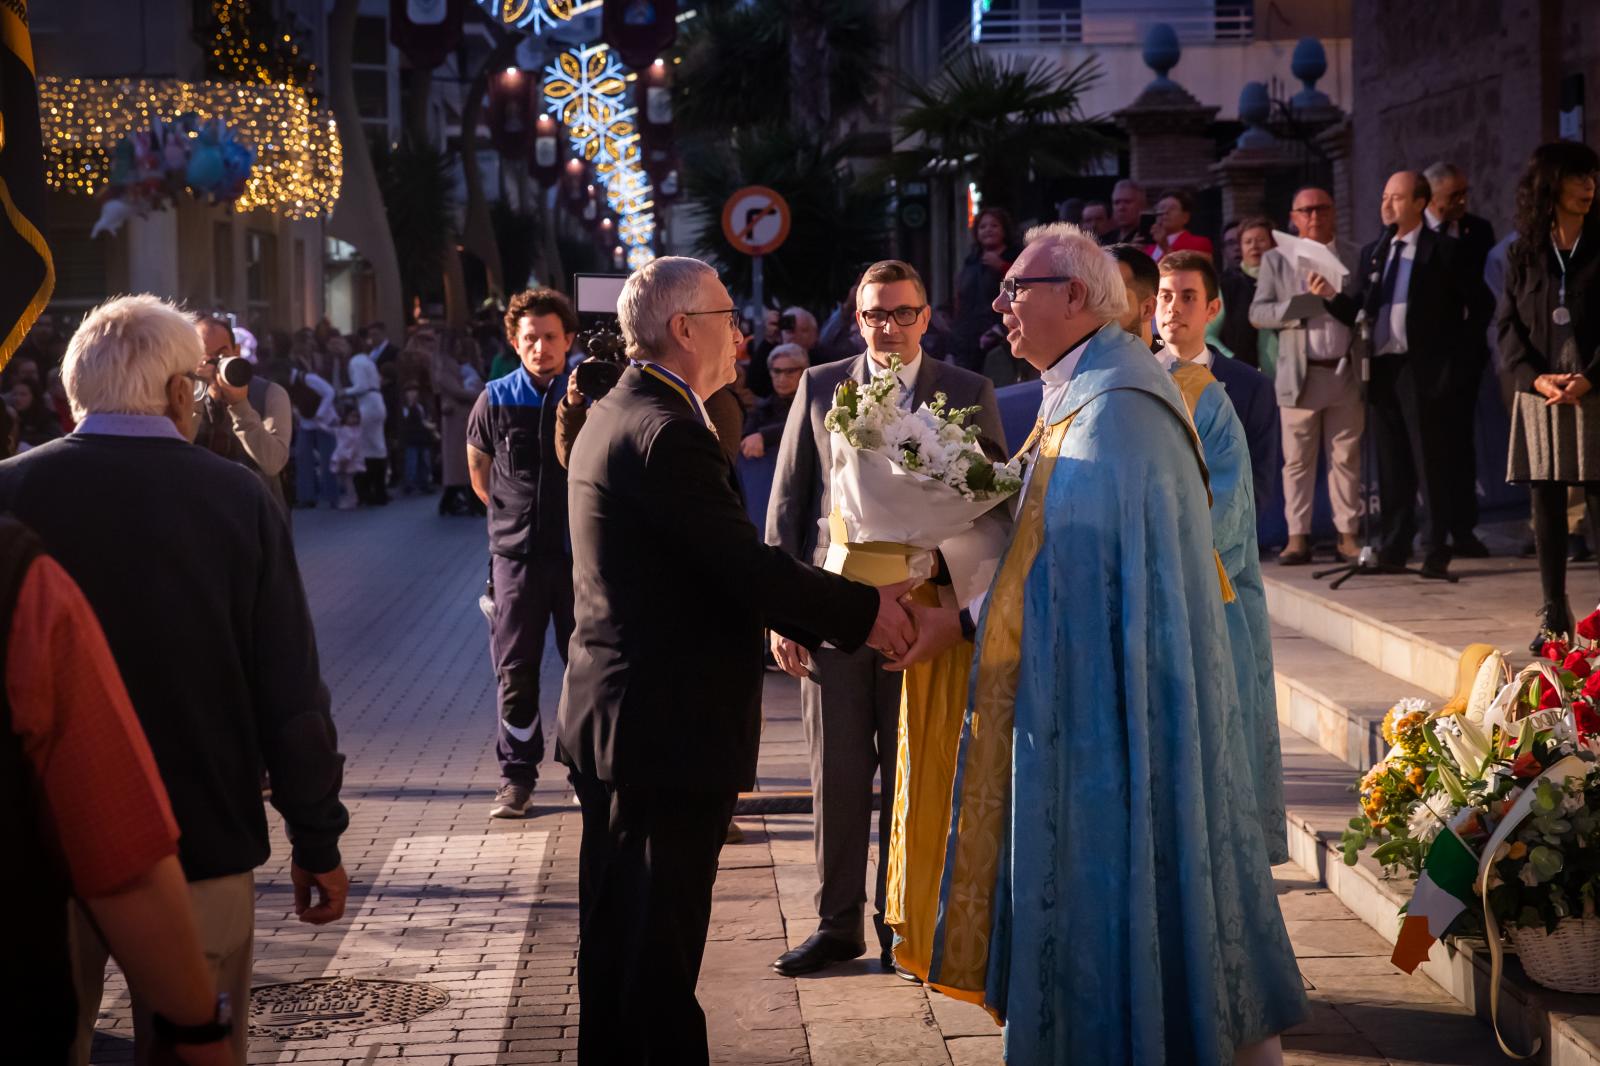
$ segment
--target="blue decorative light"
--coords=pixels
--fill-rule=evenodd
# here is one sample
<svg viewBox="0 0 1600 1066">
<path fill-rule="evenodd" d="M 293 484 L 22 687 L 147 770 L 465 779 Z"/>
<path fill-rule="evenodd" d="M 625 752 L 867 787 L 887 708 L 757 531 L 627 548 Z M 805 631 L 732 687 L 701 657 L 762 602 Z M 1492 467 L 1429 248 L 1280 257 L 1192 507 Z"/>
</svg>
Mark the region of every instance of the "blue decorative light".
<svg viewBox="0 0 1600 1066">
<path fill-rule="evenodd" d="M 477 5 L 485 11 L 498 23 L 511 28 L 528 31 L 536 35 L 543 33 L 545 29 L 554 29 L 569 21 L 573 14 L 572 0 L 476 0 Z"/>
</svg>

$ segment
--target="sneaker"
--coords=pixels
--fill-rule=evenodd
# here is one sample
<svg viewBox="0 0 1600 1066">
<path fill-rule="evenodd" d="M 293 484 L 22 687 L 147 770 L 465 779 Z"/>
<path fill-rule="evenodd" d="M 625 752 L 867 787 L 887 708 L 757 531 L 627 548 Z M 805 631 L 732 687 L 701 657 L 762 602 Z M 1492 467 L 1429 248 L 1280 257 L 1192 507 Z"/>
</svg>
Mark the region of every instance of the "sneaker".
<svg viewBox="0 0 1600 1066">
<path fill-rule="evenodd" d="M 491 817 L 500 818 L 520 818 L 525 817 L 530 807 L 532 790 L 530 786 L 506 781 L 495 795 L 494 805 L 491 810 Z"/>
</svg>

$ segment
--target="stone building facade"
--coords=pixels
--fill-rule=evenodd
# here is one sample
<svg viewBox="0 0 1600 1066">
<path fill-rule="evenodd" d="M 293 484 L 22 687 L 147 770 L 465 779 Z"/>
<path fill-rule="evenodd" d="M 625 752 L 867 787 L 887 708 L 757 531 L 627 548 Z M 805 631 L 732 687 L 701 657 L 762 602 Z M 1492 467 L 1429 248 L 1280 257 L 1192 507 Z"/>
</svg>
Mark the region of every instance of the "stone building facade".
<svg viewBox="0 0 1600 1066">
<path fill-rule="evenodd" d="M 1526 159 L 1538 144 L 1557 138 L 1561 80 L 1580 73 L 1587 88 L 1583 140 L 1600 145 L 1600 4 L 1592 0 L 1441 0 L 1428 4 L 1393 3 L 1388 0 L 1355 0 L 1353 58 L 1353 234 L 1358 241 L 1370 240 L 1379 228 L 1378 203 L 1386 176 L 1399 169 L 1422 169 L 1439 158 L 1455 162 L 1470 174 L 1472 211 L 1488 218 L 1500 234 L 1511 226 L 1515 186 Z"/>
</svg>

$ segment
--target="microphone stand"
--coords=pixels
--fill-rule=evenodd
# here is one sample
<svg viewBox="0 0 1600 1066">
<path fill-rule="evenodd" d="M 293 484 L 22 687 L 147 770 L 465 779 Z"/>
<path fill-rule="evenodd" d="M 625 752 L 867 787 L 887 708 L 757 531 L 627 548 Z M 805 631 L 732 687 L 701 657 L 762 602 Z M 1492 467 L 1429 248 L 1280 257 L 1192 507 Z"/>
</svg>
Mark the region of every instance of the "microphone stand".
<svg viewBox="0 0 1600 1066">
<path fill-rule="evenodd" d="M 1392 566 L 1379 563 L 1372 542 L 1371 518 L 1372 512 L 1371 479 L 1368 463 L 1369 446 L 1374 442 L 1363 432 L 1359 482 L 1362 504 L 1360 536 L 1362 547 L 1354 562 L 1315 571 L 1311 574 L 1313 581 L 1333 577 L 1328 590 L 1337 590 L 1352 577 L 1366 575 L 1409 575 L 1432 580 L 1419 569 L 1403 565 Z M 1358 355 L 1360 384 L 1366 425 L 1371 427 L 1375 422 L 1370 392 L 1370 364 L 1372 356 L 1371 324 L 1364 308 L 1358 313 L 1356 325 L 1361 342 Z M 1455 584 L 1459 579 L 1456 574 L 1448 574 L 1442 580 Z M 1384 262 L 1386 253 L 1378 259 Z"/>
</svg>

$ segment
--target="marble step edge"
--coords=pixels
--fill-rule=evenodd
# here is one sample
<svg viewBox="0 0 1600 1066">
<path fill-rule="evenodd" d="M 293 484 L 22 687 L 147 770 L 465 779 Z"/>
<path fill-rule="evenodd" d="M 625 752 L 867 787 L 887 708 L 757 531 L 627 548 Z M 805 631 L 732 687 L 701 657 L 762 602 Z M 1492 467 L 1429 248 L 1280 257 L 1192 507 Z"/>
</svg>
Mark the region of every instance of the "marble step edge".
<svg viewBox="0 0 1600 1066">
<path fill-rule="evenodd" d="M 1320 749 L 1357 771 L 1365 771 L 1382 757 L 1388 746 L 1381 737 L 1382 720 L 1390 707 L 1404 697 L 1428 698 L 1437 706 L 1440 700 L 1415 686 L 1306 637 L 1274 635 L 1275 692 L 1278 722 L 1316 744 Z M 1324 676 L 1331 666 L 1338 671 L 1337 683 Z M 1303 647 L 1306 643 L 1316 643 L 1314 650 Z"/>
<path fill-rule="evenodd" d="M 1455 691 L 1460 650 L 1444 645 L 1367 614 L 1340 601 L 1286 581 L 1264 576 L 1269 615 L 1274 623 L 1287 627 L 1438 697 L 1449 698 Z"/>
<path fill-rule="evenodd" d="M 1536 1060 L 1554 1066 L 1600 1066 L 1600 997 L 1558 993 L 1539 986 L 1524 974 L 1514 954 L 1506 953 L 1500 996 L 1500 1030 L 1514 1051 L 1526 1051 L 1535 1036 L 1544 1046 Z M 1401 921 L 1397 910 L 1409 897 L 1409 882 L 1386 879 L 1378 865 L 1365 854 L 1356 866 L 1347 866 L 1338 847 L 1339 827 L 1330 827 L 1325 813 L 1305 815 L 1291 805 L 1287 815 L 1290 859 L 1317 878 L 1347 908 L 1387 941 L 1396 941 Z M 1481 941 L 1458 940 L 1452 944 L 1436 943 L 1420 971 L 1488 1024 L 1490 1017 L 1490 959 Z"/>
</svg>

